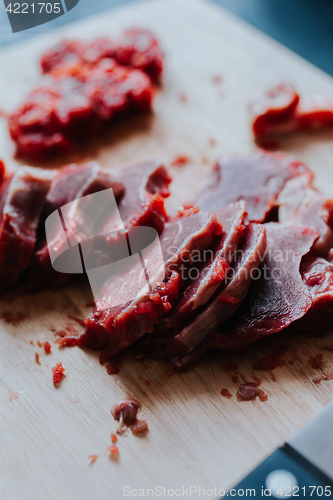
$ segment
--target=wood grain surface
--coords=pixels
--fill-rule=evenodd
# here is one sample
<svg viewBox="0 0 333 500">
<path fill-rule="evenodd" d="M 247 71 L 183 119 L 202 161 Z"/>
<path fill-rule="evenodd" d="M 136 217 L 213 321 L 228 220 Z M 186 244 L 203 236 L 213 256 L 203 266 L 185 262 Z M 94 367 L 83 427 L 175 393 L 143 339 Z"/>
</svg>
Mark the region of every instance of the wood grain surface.
<svg viewBox="0 0 333 500">
<path fill-rule="evenodd" d="M 68 313 L 82 318 L 89 312 L 90 290 L 81 281 L 74 281 L 60 289 L 28 296 L 10 295 L 0 301 L 0 317 L 9 311 L 20 316 L 16 325 L 0 320 L 1 353 L 0 372 L 0 499 L 98 500 L 123 498 L 123 487 L 140 488 L 228 488 L 323 408 L 333 396 L 333 381 L 314 385 L 312 380 L 322 369 L 312 369 L 310 359 L 333 340 L 329 333 L 319 340 L 300 334 L 291 336 L 284 334 L 252 347 L 243 354 L 215 353 L 204 356 L 190 373 L 176 374 L 169 365 L 150 360 L 138 364 L 132 351 L 123 358 L 119 375 L 110 376 L 99 363 L 97 353 L 76 348 L 58 349 L 52 329 L 62 329 L 69 321 Z M 304 94 L 323 93 L 333 98 L 333 82 L 331 78 L 263 35 L 211 4 L 197 0 L 153 0 L 133 4 L 67 26 L 60 31 L 9 47 L 0 53 L 0 107 L 4 112 L 14 109 L 38 78 L 38 56 L 58 38 L 113 35 L 130 25 L 146 26 L 154 30 L 160 39 L 166 54 L 166 70 L 163 85 L 156 96 L 154 115 L 121 122 L 95 144 L 89 157 L 96 159 L 106 166 L 119 169 L 128 164 L 149 157 L 158 157 L 168 166 L 174 179 L 168 208 L 173 211 L 198 188 L 219 155 L 232 152 L 251 152 L 254 148 L 249 127 L 247 104 L 253 92 L 282 80 L 292 81 Z M 333 131 L 293 137 L 281 143 L 281 149 L 294 153 L 317 173 L 317 186 L 328 194 L 333 192 Z M 139 398 L 150 430 L 145 437 L 131 436 L 119 438 L 119 461 L 111 460 L 105 450 L 116 427 L 110 413 L 111 404 L 125 396 Z M 266 402 L 237 402 L 237 386 L 223 366 L 228 360 L 237 363 L 240 383 L 253 380 L 252 370 L 255 360 L 268 354 L 280 343 L 288 346 L 282 366 L 271 372 L 255 372 L 269 396 Z M 20 167 L 12 158 L 14 148 L 8 135 L 4 116 L 0 121 L 0 154 L 11 169 Z M 58 390 L 53 387 L 51 369 L 59 360 L 64 364 L 66 376 Z M 172 160 L 178 155 L 188 155 L 191 161 L 182 168 L 171 167 Z M 36 344 L 37 340 L 51 342 L 53 351 L 48 356 Z M 333 370 L 333 355 L 324 351 L 324 370 Z M 234 395 L 230 400 L 219 395 L 224 386 Z M 87 457 L 98 453 L 99 459 L 91 466 Z M 40 354 L 40 367 L 35 361 L 35 351 Z M 213 80 L 216 75 L 222 76 L 219 84 Z M 192 498 L 200 498 L 193 490 Z"/>
</svg>

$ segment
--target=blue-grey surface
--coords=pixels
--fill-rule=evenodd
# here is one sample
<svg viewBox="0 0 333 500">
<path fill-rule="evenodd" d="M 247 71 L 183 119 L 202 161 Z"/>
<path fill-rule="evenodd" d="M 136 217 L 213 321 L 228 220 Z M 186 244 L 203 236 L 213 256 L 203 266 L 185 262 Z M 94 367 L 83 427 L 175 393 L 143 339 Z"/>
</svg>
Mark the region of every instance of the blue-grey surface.
<svg viewBox="0 0 333 500">
<path fill-rule="evenodd" d="M 215 2 L 242 18 L 296 52 L 333 76 L 333 0 L 215 0 Z M 80 0 L 77 6 L 66 14 L 44 25 L 14 34 L 11 31 L 10 24 L 2 1 L 0 5 L 0 46 L 22 39 L 33 36 L 37 32 L 53 30 L 57 26 L 85 17 L 123 3 L 127 3 L 132 0 Z"/>
</svg>

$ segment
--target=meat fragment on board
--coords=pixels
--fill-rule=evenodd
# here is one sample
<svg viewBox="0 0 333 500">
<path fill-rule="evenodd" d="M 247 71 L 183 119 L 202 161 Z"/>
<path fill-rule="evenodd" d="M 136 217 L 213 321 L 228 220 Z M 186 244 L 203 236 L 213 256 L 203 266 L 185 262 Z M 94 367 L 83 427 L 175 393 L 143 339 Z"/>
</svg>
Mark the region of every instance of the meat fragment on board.
<svg viewBox="0 0 333 500">
<path fill-rule="evenodd" d="M 139 420 L 137 417 L 138 412 L 141 410 L 141 403 L 137 400 L 131 398 L 127 398 L 114 404 L 111 409 L 111 414 L 115 421 L 119 421 L 119 425 L 117 431 L 119 435 L 126 434 L 128 427 L 132 432 L 133 434 L 137 434 L 147 430 L 149 426 L 145 420 Z M 117 441 L 116 436 L 112 435 L 112 441 L 115 442 Z"/>
<path fill-rule="evenodd" d="M 263 144 L 268 140 L 272 138 L 296 132 L 329 127 L 333 127 L 333 99 L 320 95 L 315 95 L 303 97 L 299 95 L 298 91 L 289 83 L 279 83 L 274 87 L 270 88 L 259 94 L 250 102 L 250 111 L 252 119 L 252 132 L 258 144 Z"/>
</svg>

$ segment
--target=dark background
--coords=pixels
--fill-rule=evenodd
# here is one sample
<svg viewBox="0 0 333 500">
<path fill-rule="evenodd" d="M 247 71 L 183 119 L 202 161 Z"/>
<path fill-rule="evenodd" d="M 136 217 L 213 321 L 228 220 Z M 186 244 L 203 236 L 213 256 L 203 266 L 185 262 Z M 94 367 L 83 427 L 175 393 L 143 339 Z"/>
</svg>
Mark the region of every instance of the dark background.
<svg viewBox="0 0 333 500">
<path fill-rule="evenodd" d="M 333 76 L 333 0 L 212 0 L 274 38 L 317 66 Z M 32 36 L 37 33 L 53 30 L 58 26 L 134 0 L 81 0 L 77 6 L 65 15 L 44 25 L 18 33 L 12 33 L 3 2 L 0 0 L 0 47 Z"/>
</svg>

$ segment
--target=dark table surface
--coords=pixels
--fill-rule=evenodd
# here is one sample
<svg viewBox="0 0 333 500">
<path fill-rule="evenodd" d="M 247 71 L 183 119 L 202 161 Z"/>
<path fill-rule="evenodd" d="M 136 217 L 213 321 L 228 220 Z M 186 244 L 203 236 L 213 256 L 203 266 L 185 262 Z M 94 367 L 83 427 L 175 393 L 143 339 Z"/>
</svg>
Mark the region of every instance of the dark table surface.
<svg viewBox="0 0 333 500">
<path fill-rule="evenodd" d="M 333 0 L 213 0 L 218 4 L 261 30 L 333 76 Z M 0 0 L 0 47 L 32 36 L 37 33 L 53 30 L 58 26 L 134 0 L 81 0 L 77 6 L 65 15 L 39 27 L 13 34 L 7 16 L 3 2 Z"/>
</svg>

